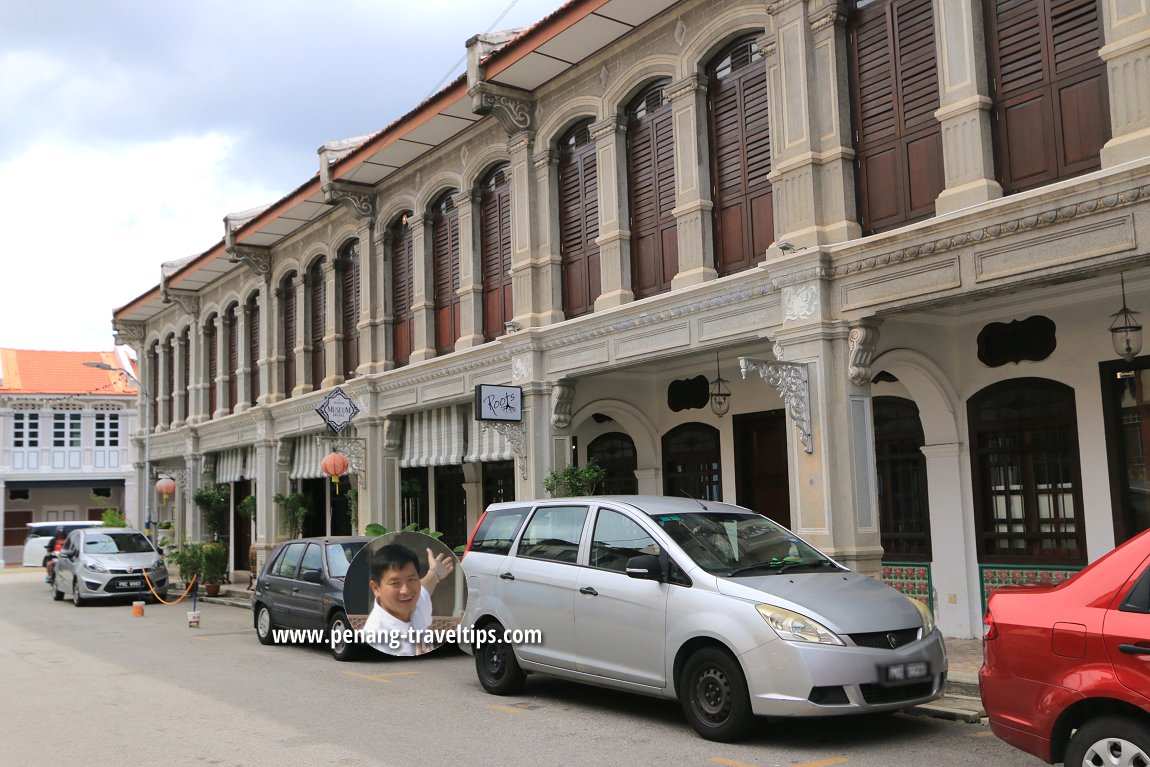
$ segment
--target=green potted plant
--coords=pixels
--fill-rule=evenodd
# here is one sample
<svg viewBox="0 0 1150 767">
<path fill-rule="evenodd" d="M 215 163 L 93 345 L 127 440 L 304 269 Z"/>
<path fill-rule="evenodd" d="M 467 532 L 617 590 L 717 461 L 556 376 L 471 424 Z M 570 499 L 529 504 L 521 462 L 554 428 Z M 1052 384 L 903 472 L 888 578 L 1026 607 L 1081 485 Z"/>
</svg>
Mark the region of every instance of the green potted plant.
<svg viewBox="0 0 1150 767">
<path fill-rule="evenodd" d="M 202 549 L 203 567 L 202 574 L 207 596 L 218 596 L 221 584 L 227 579 L 228 569 L 228 548 L 222 543 L 217 541 L 204 544 Z"/>
<path fill-rule="evenodd" d="M 543 485 L 545 490 L 553 497 L 564 497 L 587 496 L 594 494 L 596 488 L 605 476 L 605 471 L 592 457 L 584 467 L 570 465 L 558 470 L 553 471 L 544 478 Z"/>
<path fill-rule="evenodd" d="M 196 489 L 193 494 L 193 501 L 201 512 L 205 530 L 211 538 L 217 540 L 226 534 L 228 527 L 227 513 L 230 495 L 230 490 L 227 485 L 217 484 Z"/>
<path fill-rule="evenodd" d="M 185 540 L 167 555 L 170 562 L 178 567 L 180 576 L 186 587 L 194 578 L 198 581 L 202 580 L 203 562 L 203 548 L 204 544 L 192 542 Z"/>
<path fill-rule="evenodd" d="M 289 538 L 299 538 L 302 531 L 304 520 L 309 511 L 307 496 L 297 491 L 286 495 L 277 493 L 272 500 L 283 510 L 283 522 L 289 534 Z"/>
</svg>

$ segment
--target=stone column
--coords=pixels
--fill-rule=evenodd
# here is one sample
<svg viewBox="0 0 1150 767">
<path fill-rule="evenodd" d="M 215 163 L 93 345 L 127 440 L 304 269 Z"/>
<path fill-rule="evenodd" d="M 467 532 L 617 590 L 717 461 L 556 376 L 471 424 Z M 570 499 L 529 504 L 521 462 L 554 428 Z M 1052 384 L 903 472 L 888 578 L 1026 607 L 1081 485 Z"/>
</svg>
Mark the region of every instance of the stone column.
<svg viewBox="0 0 1150 767">
<path fill-rule="evenodd" d="M 940 215 L 1001 197 L 1002 188 L 995 178 L 991 117 L 992 100 L 989 95 L 981 1 L 977 0 L 950 0 L 934 4 L 940 106 L 935 115 L 941 125 L 945 174 L 945 188 L 936 200 L 936 213 Z"/>
<path fill-rule="evenodd" d="M 251 389 L 248 375 L 258 361 L 250 359 L 250 345 L 248 340 L 252 325 L 248 303 L 238 305 L 233 321 L 233 330 L 236 334 L 237 352 L 237 369 L 235 373 L 237 381 L 237 395 L 235 412 L 243 412 L 250 409 Z"/>
<path fill-rule="evenodd" d="M 715 278 L 712 203 L 710 192 L 710 170 L 707 146 L 709 135 L 707 120 L 706 79 L 695 73 L 672 84 L 668 91 L 672 103 L 675 164 L 676 201 L 673 213 L 677 226 L 679 272 L 671 281 L 672 290 L 687 287 Z"/>
<path fill-rule="evenodd" d="M 981 597 L 973 515 L 967 512 L 963 499 L 971 492 L 963 467 L 968 465 L 968 458 L 960 443 L 925 445 L 920 451 L 925 455 L 930 516 L 932 559 L 931 577 L 935 594 L 935 610 L 940 631 L 947 637 L 975 637 L 981 620 Z"/>
<path fill-rule="evenodd" d="M 184 373 L 184 341 L 181 333 L 177 333 L 172 336 L 168 353 L 172 355 L 173 362 L 172 371 L 174 380 L 170 382 L 171 400 L 171 428 L 176 429 L 185 425 L 183 416 L 184 410 L 184 405 L 187 395 L 183 387 Z"/>
<path fill-rule="evenodd" d="M 376 233 L 375 251 L 381 255 L 381 264 L 378 270 L 378 292 L 376 307 L 377 323 L 375 329 L 377 337 L 376 346 L 379 356 L 374 368 L 377 373 L 395 369 L 394 323 L 396 311 L 392 280 L 395 243 L 390 225 Z"/>
<path fill-rule="evenodd" d="M 537 201 L 538 179 L 533 157 L 535 135 L 532 130 L 521 130 L 511 134 L 508 144 L 511 177 L 512 237 L 513 320 L 522 328 L 546 325 L 563 319 L 561 303 L 555 304 L 552 292 L 553 275 L 558 269 L 558 261 L 553 262 L 539 253 L 540 231 L 543 226 Z"/>
<path fill-rule="evenodd" d="M 271 287 L 270 274 L 265 277 L 264 287 L 260 290 L 257 301 L 259 309 L 260 334 L 259 353 L 259 371 L 260 393 L 256 403 L 261 406 L 273 403 L 282 398 L 283 384 L 281 364 L 284 358 L 279 354 L 282 330 L 279 308 L 279 289 Z"/>
<path fill-rule="evenodd" d="M 201 515 L 192 500 L 195 491 L 207 483 L 202 475 L 204 456 L 199 452 L 198 439 L 189 440 L 193 445 L 185 455 L 185 463 L 188 469 L 183 498 L 184 504 L 184 535 L 191 541 L 201 541 L 203 536 L 203 529 Z"/>
<path fill-rule="evenodd" d="M 411 363 L 435 357 L 434 274 L 434 269 L 431 259 L 432 254 L 427 230 L 430 224 L 423 212 L 413 214 L 409 219 L 409 225 L 412 229 L 413 269 L 413 293 L 412 310 L 414 326 L 413 348 L 410 357 Z"/>
<path fill-rule="evenodd" d="M 296 396 L 311 391 L 312 387 L 309 383 L 310 343 L 309 339 L 310 315 L 308 311 L 307 292 L 307 276 L 305 272 L 300 272 L 293 281 L 294 295 L 296 310 L 295 335 L 294 344 L 295 386 L 289 396 Z"/>
<path fill-rule="evenodd" d="M 190 364 L 189 379 L 189 392 L 190 402 L 188 424 L 197 424 L 208 420 L 207 407 L 207 390 L 206 377 L 207 373 L 206 346 L 204 340 L 205 326 L 200 323 L 200 319 L 197 314 L 193 319 L 189 335 L 189 358 Z"/>
<path fill-rule="evenodd" d="M 535 261 L 540 275 L 536 311 L 543 323 L 552 323 L 561 321 L 565 318 L 563 308 L 563 282 L 558 200 L 559 188 L 558 166 L 559 156 L 555 149 L 545 148 L 533 156 L 532 161 L 534 169 L 535 200 L 534 204 L 537 242 Z"/>
<path fill-rule="evenodd" d="M 1144 0 L 1108 0 L 1100 4 L 1103 11 L 1103 29 L 1105 44 L 1099 52 L 1107 66 L 1112 137 L 1101 150 L 1102 167 L 1106 168 L 1150 156 L 1150 87 L 1147 82 L 1150 71 L 1150 8 Z"/>
<path fill-rule="evenodd" d="M 316 389 L 332 387 L 344 381 L 344 373 L 342 367 L 342 335 L 337 331 L 340 310 L 340 306 L 337 300 L 339 296 L 338 275 L 335 256 L 329 256 L 323 263 L 322 270 L 325 283 L 325 321 L 324 336 L 325 378 L 321 381 L 312 383 Z"/>
<path fill-rule="evenodd" d="M 380 298 L 381 286 L 386 283 L 381 268 L 383 264 L 377 261 L 380 255 L 375 234 L 375 210 L 373 206 L 371 215 L 357 217 L 357 236 L 359 241 L 360 303 L 358 312 L 359 350 L 359 364 L 355 371 L 357 376 L 383 370 L 384 348 L 379 329 L 383 322 L 383 310 Z"/>
<path fill-rule="evenodd" d="M 170 345 L 161 340 L 157 345 L 157 351 L 155 364 L 157 365 L 156 378 L 158 384 L 156 392 L 151 392 L 154 404 L 157 409 L 157 431 L 166 431 L 169 427 L 172 419 L 171 401 L 172 383 L 169 379 L 167 362 L 168 356 L 171 352 Z"/>
<path fill-rule="evenodd" d="M 228 379 L 227 369 L 228 353 L 228 334 L 231 330 L 228 326 L 232 323 L 223 313 L 214 315 L 212 320 L 214 324 L 216 337 L 216 378 L 209 384 L 215 387 L 216 395 L 216 410 L 211 414 L 211 418 L 218 418 L 229 414 L 227 385 Z"/>
<path fill-rule="evenodd" d="M 261 568 L 267 557 L 281 538 L 280 510 L 273 501 L 274 496 L 281 491 L 277 478 L 277 443 L 274 437 L 274 423 L 271 418 L 262 419 L 257 422 L 257 439 L 255 443 L 256 479 L 254 483 L 254 493 L 256 497 L 256 512 L 253 542 L 256 548 L 257 562 Z"/>
<path fill-rule="evenodd" d="M 804 247 L 845 241 L 859 237 L 853 161 L 855 155 L 850 142 L 850 90 L 848 81 L 845 18 L 838 10 L 838 3 L 821 0 L 795 0 L 768 5 L 768 33 L 762 44 L 768 79 L 773 168 L 769 177 L 774 187 L 776 240 Z M 767 264 L 780 253 L 774 247 L 767 253 Z"/>
<path fill-rule="evenodd" d="M 6 487 L 6 483 L 4 479 L 0 478 L 0 530 L 5 529 L 6 497 L 7 499 Z M 6 561 L 4 557 L 4 548 L 2 539 L 0 539 L 0 568 L 6 567 Z"/>
<path fill-rule="evenodd" d="M 476 196 L 473 190 L 464 190 L 456 194 L 453 199 L 458 215 L 460 259 L 460 285 L 458 292 L 460 299 L 460 335 L 454 346 L 458 350 L 484 343 L 483 324 L 483 284 L 480 221 L 480 215 L 476 208 Z"/>
<path fill-rule="evenodd" d="M 596 144 L 598 184 L 599 237 L 595 240 L 600 249 L 601 294 L 595 302 L 595 311 L 602 311 L 634 300 L 631 271 L 629 222 L 630 218 L 627 179 L 627 164 L 625 135 L 626 127 L 625 119 L 620 115 L 612 115 L 591 126 L 590 133 Z"/>
</svg>

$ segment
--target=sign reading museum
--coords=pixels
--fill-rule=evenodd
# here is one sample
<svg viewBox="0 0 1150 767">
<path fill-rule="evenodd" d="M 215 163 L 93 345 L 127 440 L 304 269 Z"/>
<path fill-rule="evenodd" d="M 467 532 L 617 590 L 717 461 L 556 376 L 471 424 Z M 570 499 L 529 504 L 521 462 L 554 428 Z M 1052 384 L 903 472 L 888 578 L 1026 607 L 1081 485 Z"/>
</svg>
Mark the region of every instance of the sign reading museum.
<svg viewBox="0 0 1150 767">
<path fill-rule="evenodd" d="M 476 420 L 485 421 L 522 422 L 522 388 L 514 386 L 487 385 L 481 384 L 475 388 L 475 406 Z"/>
</svg>

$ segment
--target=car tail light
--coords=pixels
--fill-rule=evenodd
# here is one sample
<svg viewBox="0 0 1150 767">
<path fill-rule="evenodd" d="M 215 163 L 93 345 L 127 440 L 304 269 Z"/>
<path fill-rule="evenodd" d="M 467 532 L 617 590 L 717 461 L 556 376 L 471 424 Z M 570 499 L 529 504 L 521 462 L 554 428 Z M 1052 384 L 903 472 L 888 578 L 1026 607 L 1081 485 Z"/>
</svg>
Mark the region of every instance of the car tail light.
<svg viewBox="0 0 1150 767">
<path fill-rule="evenodd" d="M 485 510 L 479 518 L 469 537 L 468 542 L 464 551 L 460 558 L 461 561 L 470 550 L 475 536 L 486 515 L 487 511 Z"/>
<path fill-rule="evenodd" d="M 988 609 L 984 616 L 983 625 L 983 640 L 994 640 L 998 635 L 998 631 L 992 614 Z"/>
</svg>

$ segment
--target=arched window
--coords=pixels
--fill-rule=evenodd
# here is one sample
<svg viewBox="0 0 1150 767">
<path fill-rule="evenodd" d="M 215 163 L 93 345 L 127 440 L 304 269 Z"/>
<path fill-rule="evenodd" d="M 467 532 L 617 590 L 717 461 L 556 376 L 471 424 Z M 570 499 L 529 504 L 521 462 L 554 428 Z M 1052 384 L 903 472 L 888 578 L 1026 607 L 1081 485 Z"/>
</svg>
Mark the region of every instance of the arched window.
<svg viewBox="0 0 1150 767">
<path fill-rule="evenodd" d="M 720 276 L 746 269 L 762 261 L 774 237 L 773 196 L 768 174 L 771 170 L 771 155 L 766 67 L 753 34 L 739 39 L 719 53 L 708 68 L 708 90 L 714 218 L 715 264 Z"/>
<path fill-rule="evenodd" d="M 899 397 L 881 396 L 872 399 L 881 537 L 885 560 L 927 562 L 932 560 L 930 536 L 926 465 L 925 458 L 920 449 L 926 443 L 917 405 L 911 400 Z"/>
<path fill-rule="evenodd" d="M 414 316 L 412 310 L 414 281 L 413 260 L 414 256 L 412 228 L 409 224 L 410 212 L 405 212 L 394 221 L 389 229 L 389 239 L 391 250 L 391 285 L 393 305 L 393 329 L 394 361 L 396 366 L 407 365 L 414 343 Z"/>
<path fill-rule="evenodd" d="M 234 412 L 238 402 L 239 364 L 239 349 L 238 304 L 233 304 L 228 309 L 224 319 L 224 326 L 227 342 L 226 371 L 228 404 L 227 408 L 229 412 Z"/>
<path fill-rule="evenodd" d="M 698 423 L 685 423 L 673 429 L 662 438 L 664 495 L 716 501 L 722 501 L 722 478 L 719 431 L 709 425 Z"/>
<path fill-rule="evenodd" d="M 968 408 L 973 486 L 980 561 L 993 563 L 1085 564 L 1086 558 L 1074 390 L 1058 382 L 1036 378 L 1023 378 L 1004 381 L 987 387 L 970 398 Z"/>
<path fill-rule="evenodd" d="M 1104 39 L 1098 0 L 983 0 L 994 112 L 993 130 L 998 177 L 1005 192 L 1015 192 L 1100 168 L 1100 149 L 1110 137 L 1109 98 L 1105 63 L 1098 53 Z"/>
<path fill-rule="evenodd" d="M 458 215 L 453 199 L 458 190 L 451 189 L 443 193 L 432 206 L 432 243 L 433 259 L 436 351 L 439 355 L 454 351 L 455 342 L 460 334 L 460 298 L 458 292 L 460 285 L 460 249 Z"/>
<path fill-rule="evenodd" d="M 595 145 L 590 135 L 591 120 L 587 119 L 575 125 L 559 139 L 558 184 L 558 203 L 563 306 L 564 316 L 569 319 L 592 311 L 601 290 L 599 246 L 595 243 L 599 233 L 597 166 Z"/>
<path fill-rule="evenodd" d="M 669 290 L 671 280 L 678 272 L 677 238 L 676 224 L 672 211 L 675 205 L 674 150 L 672 109 L 666 89 L 671 80 L 663 79 L 651 84 L 632 101 L 628 108 L 627 147 L 631 234 L 632 289 L 637 299 Z"/>
<path fill-rule="evenodd" d="M 190 325 L 183 330 L 179 344 L 181 359 L 182 379 L 181 386 L 184 393 L 181 418 L 186 424 L 190 416 L 192 392 L 191 387 L 191 343 L 190 339 L 191 331 Z"/>
<path fill-rule="evenodd" d="M 864 234 L 891 228 L 935 214 L 935 200 L 945 186 L 940 125 L 934 114 L 939 107 L 938 78 L 932 0 L 882 0 L 862 7 L 851 16 L 850 27 L 853 116 L 858 162 L 859 213 Z"/>
<path fill-rule="evenodd" d="M 483 332 L 485 340 L 490 341 L 505 333 L 504 324 L 513 318 L 513 298 L 511 269 L 512 255 L 510 166 L 505 163 L 492 169 L 481 182 L 480 197 L 480 219 L 481 263 L 483 298 Z"/>
<path fill-rule="evenodd" d="M 340 274 L 340 288 L 339 297 L 341 310 L 339 314 L 340 326 L 339 331 L 342 336 L 343 375 L 347 378 L 353 378 L 359 365 L 359 323 L 361 295 L 361 279 L 359 245 L 358 240 L 351 240 L 340 249 L 337 264 Z"/>
<path fill-rule="evenodd" d="M 593 459 L 605 470 L 605 475 L 596 492 L 605 495 L 634 494 L 638 493 L 638 483 L 635 474 L 637 467 L 637 455 L 634 442 L 628 434 L 620 432 L 612 432 L 598 436 L 588 444 L 587 451 L 588 463 Z"/>
<path fill-rule="evenodd" d="M 177 420 L 176 401 L 177 383 L 174 378 L 175 362 L 174 334 L 170 334 L 164 339 L 165 361 L 164 365 L 165 369 L 164 382 L 168 396 L 168 425 L 173 426 Z"/>
<path fill-rule="evenodd" d="M 149 346 L 147 354 L 149 375 L 147 395 L 149 399 L 151 411 L 150 426 L 153 430 L 159 426 L 159 418 L 158 397 L 160 380 L 159 373 L 159 342 L 155 341 Z"/>
<path fill-rule="evenodd" d="M 260 395 L 260 337 L 261 331 L 260 320 L 259 297 L 258 293 L 252 293 L 245 305 L 245 311 L 247 331 L 247 360 L 248 364 L 247 373 L 249 404 L 255 406 Z"/>
<path fill-rule="evenodd" d="M 282 358 L 284 389 L 282 393 L 285 398 L 290 397 L 296 386 L 296 373 L 295 354 L 297 330 L 297 316 L 294 283 L 296 272 L 289 272 L 280 281 L 277 296 L 281 327 L 281 333 L 279 354 Z"/>
<path fill-rule="evenodd" d="M 309 302 L 310 380 L 313 389 L 320 389 L 327 374 L 324 337 L 326 322 L 326 281 L 323 267 L 327 257 L 321 256 L 312 263 L 307 272 L 306 286 Z"/>
<path fill-rule="evenodd" d="M 207 357 L 207 363 L 205 367 L 207 374 L 208 402 L 208 418 L 214 417 L 218 404 L 218 388 L 216 384 L 218 373 L 218 345 L 219 341 L 217 323 L 218 315 L 213 314 L 207 318 L 204 327 L 205 353 Z"/>
</svg>

